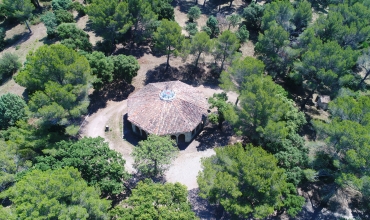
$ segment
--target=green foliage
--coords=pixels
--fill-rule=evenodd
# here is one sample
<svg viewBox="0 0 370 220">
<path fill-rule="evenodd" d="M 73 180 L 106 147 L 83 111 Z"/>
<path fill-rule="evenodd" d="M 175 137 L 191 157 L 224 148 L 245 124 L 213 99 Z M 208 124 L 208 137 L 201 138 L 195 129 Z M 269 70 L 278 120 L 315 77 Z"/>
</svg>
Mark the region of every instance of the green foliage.
<svg viewBox="0 0 370 220">
<path fill-rule="evenodd" d="M 228 28 L 229 30 L 232 25 L 232 27 L 236 27 L 240 22 L 242 17 L 238 14 L 233 14 L 231 15 L 226 17 L 227 21 L 229 22 L 229 26 Z"/>
<path fill-rule="evenodd" d="M 108 0 L 94 0 L 87 8 L 87 13 L 92 23 L 94 29 L 98 30 L 105 31 L 106 35 L 104 36 L 107 40 L 113 38 L 111 42 L 114 42 L 115 35 L 118 33 L 124 34 L 129 30 L 132 25 L 132 21 L 129 15 L 129 6 L 126 1 Z"/>
<path fill-rule="evenodd" d="M 82 138 L 76 142 L 72 141 L 64 141 L 57 143 L 56 151 L 52 151 L 51 155 L 37 158 L 37 163 L 35 164 L 35 168 L 43 170 L 56 169 L 67 167 L 73 167 L 78 169 L 83 179 L 85 179 L 90 186 L 98 186 L 104 196 L 118 194 L 124 190 L 122 181 L 128 180 L 129 175 L 124 169 L 125 162 L 122 158 L 121 154 L 113 150 L 109 149 L 108 143 L 103 140 L 103 138 L 99 137 L 97 138 Z"/>
<path fill-rule="evenodd" d="M 225 120 L 225 116 L 232 106 L 228 103 L 226 102 L 228 98 L 227 99 L 227 95 L 225 92 L 221 92 L 223 93 L 217 94 L 218 93 L 213 94 L 213 96 L 209 98 L 208 102 L 210 105 L 210 109 L 215 108 L 217 108 L 217 115 L 213 114 L 210 119 L 210 121 L 214 123 L 218 123 L 218 124 L 221 129 L 223 121 Z M 216 120 L 217 118 L 217 122 Z"/>
<path fill-rule="evenodd" d="M 336 170 L 336 182 L 341 186 L 345 187 L 346 185 L 355 186 L 358 179 L 365 175 L 369 175 L 368 170 L 364 168 L 369 166 L 370 148 L 370 138 L 368 126 L 364 126 L 356 122 L 347 120 L 340 120 L 339 118 L 335 118 L 328 123 L 324 123 L 319 121 L 314 121 L 313 124 L 317 132 L 319 139 L 325 140 L 327 149 L 332 150 L 330 156 L 330 157 L 334 159 Z"/>
<path fill-rule="evenodd" d="M 20 162 L 28 160 L 32 161 L 38 156 L 40 152 L 46 149 L 54 147 L 55 143 L 66 139 L 68 136 L 63 135 L 63 131 L 62 127 L 54 126 L 46 126 L 37 128 L 34 126 L 29 124 L 25 121 L 19 120 L 14 127 L 10 127 L 6 130 L 0 131 L 0 135 L 13 150 L 15 150 L 18 157 L 14 157 Z M 22 170 L 22 166 L 18 167 Z"/>
<path fill-rule="evenodd" d="M 215 59 L 220 61 L 221 62 L 220 73 L 223 70 L 225 62 L 233 59 L 239 46 L 240 46 L 239 41 L 235 34 L 228 30 L 226 30 L 221 34 L 215 42 L 215 49 L 214 53 Z"/>
<path fill-rule="evenodd" d="M 370 196 L 370 176 L 365 176 L 361 178 L 362 183 L 360 189 L 360 190 L 362 194 L 362 199 L 363 197 L 365 207 L 368 209 L 370 208 L 369 200 Z"/>
<path fill-rule="evenodd" d="M 158 20 L 163 20 L 165 19 L 174 21 L 174 9 L 170 3 L 173 1 L 171 0 L 150 0 L 151 4 L 152 2 L 152 7 L 153 11 L 157 14 L 158 18 Z"/>
<path fill-rule="evenodd" d="M 174 140 L 169 137 L 162 137 L 154 135 L 149 135 L 147 140 L 141 141 L 139 143 L 134 149 L 132 155 L 134 157 L 135 163 L 134 165 L 138 170 L 141 173 L 148 176 L 155 177 L 159 175 L 163 175 L 164 171 L 168 168 L 172 161 L 177 155 L 179 151 Z"/>
<path fill-rule="evenodd" d="M 166 69 L 168 68 L 169 64 L 169 56 L 172 54 L 177 54 L 178 50 L 181 45 L 184 38 L 184 37 L 181 33 L 181 28 L 177 22 L 164 19 L 165 20 L 162 20 L 160 25 L 154 35 L 155 48 L 161 52 L 165 53 L 167 56 L 167 64 Z"/>
<path fill-rule="evenodd" d="M 262 22 L 262 18 L 264 11 L 264 6 L 258 4 L 253 1 L 252 3 L 247 6 L 249 7 L 244 8 L 243 12 L 243 16 L 246 21 L 246 25 L 247 27 L 252 29 L 259 30 L 261 26 Z"/>
<path fill-rule="evenodd" d="M 294 24 L 296 29 L 294 30 L 299 31 L 308 26 L 312 19 L 312 16 L 311 3 L 307 1 L 303 0 L 304 1 L 299 1 L 296 5 L 294 14 L 292 20 L 292 21 Z"/>
<path fill-rule="evenodd" d="M 20 85 L 25 86 L 30 94 L 30 98 L 29 105 L 30 109 L 34 114 L 34 116 L 42 118 L 42 123 L 47 124 L 58 124 L 64 126 L 72 125 L 73 119 L 79 117 L 86 112 L 89 104 L 87 97 L 87 92 L 91 78 L 91 70 L 88 62 L 85 57 L 81 56 L 76 52 L 62 45 L 53 45 L 49 46 L 45 45 L 38 48 L 34 53 L 30 53 L 27 57 L 27 61 L 23 70 L 17 75 L 16 80 Z"/>
<path fill-rule="evenodd" d="M 47 171 L 33 170 L 25 175 L 12 187 L 0 195 L 3 197 L 9 197 L 16 212 L 17 218 L 24 219 L 55 219 L 59 218 L 68 219 L 108 219 L 107 210 L 110 205 L 108 201 L 99 198 L 99 192 L 92 187 L 87 186 L 87 183 L 80 177 L 80 173 L 75 168 L 64 168 L 66 169 L 48 170 Z"/>
<path fill-rule="evenodd" d="M 261 148 L 248 145 L 244 148 L 240 145 L 215 148 L 216 155 L 202 159 L 203 171 L 199 173 L 197 180 L 199 185 L 200 195 L 203 198 L 207 198 L 211 203 L 222 205 L 226 211 L 235 215 L 240 218 L 247 218 L 251 213 L 256 218 L 263 218 L 273 213 L 275 209 L 279 209 L 285 206 L 290 214 L 296 214 L 303 204 L 302 202 L 294 202 L 290 200 L 296 199 L 302 201 L 302 198 L 295 195 L 297 193 L 292 194 L 289 189 L 290 185 L 286 183 L 286 177 L 283 170 L 276 165 L 279 161 L 269 154 Z"/>
<path fill-rule="evenodd" d="M 213 46 L 212 42 L 208 34 L 204 32 L 199 32 L 195 34 L 195 35 L 191 40 L 190 49 L 190 53 L 194 55 L 196 57 L 195 62 L 195 66 L 197 67 L 201 54 L 210 52 Z"/>
<path fill-rule="evenodd" d="M 74 23 L 75 21 L 73 16 L 72 13 L 69 12 L 65 10 L 57 10 L 55 11 L 54 11 L 56 18 L 57 24 L 68 23 Z"/>
<path fill-rule="evenodd" d="M 25 21 L 29 19 L 31 17 L 32 13 L 32 12 L 35 8 L 33 4 L 32 4 L 30 0 L 5 0 L 1 1 L 3 2 L 5 8 L 9 13 L 10 16 L 15 18 L 21 21 Z"/>
<path fill-rule="evenodd" d="M 202 30 L 206 32 L 211 38 L 214 38 L 218 36 L 220 32 L 218 21 L 215 16 L 210 16 L 207 21 L 206 23 L 206 27 L 202 27 L 204 28 Z"/>
<path fill-rule="evenodd" d="M 221 74 L 220 79 L 220 87 L 225 90 L 230 91 L 230 90 L 239 93 L 244 83 L 247 78 L 246 77 L 253 75 L 262 75 L 264 72 L 265 66 L 262 61 L 256 59 L 252 57 L 245 57 L 243 60 L 239 59 L 234 61 L 228 69 L 227 71 L 223 71 Z"/>
<path fill-rule="evenodd" d="M 340 47 L 337 42 L 333 41 L 325 43 L 321 43 L 318 39 L 308 46 L 309 47 L 308 51 L 303 54 L 301 58 L 301 62 L 295 62 L 295 69 L 304 82 L 304 85 L 310 92 L 307 98 L 310 98 L 314 92 L 321 89 L 325 86 L 329 94 L 335 94 L 342 85 L 353 80 L 354 78 L 352 74 L 350 74 L 350 70 L 355 64 L 357 59 L 358 53 L 349 48 L 344 49 Z"/>
<path fill-rule="evenodd" d="M 9 187 L 15 182 L 16 176 L 17 173 L 24 170 L 26 170 L 33 164 L 29 161 L 28 161 L 21 157 L 19 150 L 17 146 L 12 144 L 8 144 L 0 138 L 0 193 L 5 190 Z"/>
<path fill-rule="evenodd" d="M 105 84 L 112 82 L 113 78 L 114 65 L 113 61 L 110 57 L 106 57 L 102 52 L 94 51 L 93 53 L 89 54 L 86 55 L 87 58 L 89 62 L 92 72 L 96 77 L 95 81 L 93 83 L 94 89 L 99 90 L 103 88 Z"/>
<path fill-rule="evenodd" d="M 43 15 L 41 16 L 41 20 L 45 25 L 47 29 L 48 38 L 49 37 L 54 37 L 56 34 L 56 29 L 58 25 L 58 22 L 55 14 L 54 13 L 49 11 L 50 12 L 47 12 Z"/>
<path fill-rule="evenodd" d="M 340 4 L 336 6 L 332 6 L 327 16 L 320 16 L 316 22 L 314 26 L 315 31 L 318 36 L 325 42 L 332 41 L 337 41 L 339 45 L 343 46 L 350 46 L 354 49 L 356 49 L 360 43 L 365 41 L 366 39 L 370 37 L 370 8 L 365 6 L 361 3 L 357 3 L 349 7 L 347 4 Z"/>
<path fill-rule="evenodd" d="M 71 5 L 70 3 L 69 9 L 73 9 L 77 11 L 79 16 L 83 16 L 86 15 L 86 11 L 87 11 L 85 7 L 86 6 L 84 6 L 80 3 L 76 1 L 74 3 L 73 1 Z"/>
<path fill-rule="evenodd" d="M 166 184 L 154 183 L 148 179 L 143 182 L 139 182 L 136 188 L 132 190 L 132 194 L 128 199 L 124 201 L 125 207 L 117 207 L 110 211 L 111 218 L 119 220 L 148 219 L 157 219 L 170 220 L 174 219 L 179 220 L 197 219 L 194 212 L 192 212 L 190 204 L 187 198 L 187 191 L 186 186 L 182 185 L 179 183 L 164 183 Z"/>
<path fill-rule="evenodd" d="M 6 79 L 10 77 L 15 73 L 16 73 L 19 68 L 21 67 L 21 63 L 18 60 L 18 56 L 14 54 L 8 53 L 4 53 L 0 59 L 0 82 L 4 79 Z"/>
<path fill-rule="evenodd" d="M 89 41 L 89 36 L 86 32 L 81 29 L 77 28 L 75 24 L 68 23 L 64 23 L 60 25 L 59 25 L 57 29 L 58 36 L 62 39 L 61 43 L 69 48 L 76 50 L 83 50 L 89 52 L 93 51 L 92 50 L 92 45 Z"/>
<path fill-rule="evenodd" d="M 256 145 L 262 145 L 265 149 L 274 154 L 279 161 L 279 165 L 287 170 L 288 180 L 296 184 L 300 182 L 302 174 L 301 168 L 305 166 L 307 162 L 307 150 L 304 146 L 304 141 L 297 133 L 299 129 L 306 121 L 303 113 L 298 111 L 292 100 L 288 99 L 286 91 L 280 86 L 274 83 L 270 77 L 264 77 L 259 74 L 254 74 L 244 77 L 240 92 L 240 107 L 236 106 L 234 110 L 225 115 L 226 120 L 233 124 L 237 133 L 245 135 Z"/>
<path fill-rule="evenodd" d="M 189 34 L 189 36 L 193 36 L 198 32 L 197 23 L 189 22 L 188 22 L 185 27 L 185 29 Z"/>
<path fill-rule="evenodd" d="M 270 62 L 274 62 L 278 57 L 279 52 L 282 51 L 282 48 L 288 45 L 289 41 L 289 33 L 283 29 L 280 25 L 278 25 L 274 22 L 273 22 L 269 24 L 269 28 L 265 31 L 264 30 L 264 34 L 260 33 L 258 37 L 258 41 L 255 48 L 255 52 L 259 55 L 261 55 L 272 61 Z M 266 60 L 265 63 L 266 65 Z"/>
<path fill-rule="evenodd" d="M 14 126 L 17 121 L 19 120 L 23 120 L 27 119 L 27 106 L 25 102 L 20 96 L 9 93 L 3 94 L 5 95 L 0 96 L 0 129 L 6 129 L 10 126 Z"/>
<path fill-rule="evenodd" d="M 130 13 L 131 19 L 134 26 L 134 37 L 136 42 L 139 42 L 145 40 L 151 36 L 158 25 L 158 16 L 152 9 L 152 7 L 149 1 L 145 0 L 129 0 L 128 3 L 128 9 Z"/>
<path fill-rule="evenodd" d="M 370 97 L 366 96 L 352 97 L 354 96 L 346 96 L 346 95 L 337 98 L 331 102 L 329 104 L 329 109 L 332 117 L 336 117 L 341 119 L 342 120 L 348 120 L 356 122 L 364 126 L 370 125 Z"/>
<path fill-rule="evenodd" d="M 365 168 L 369 166 L 370 134 L 369 136 L 370 114 L 369 110 L 370 100 L 369 96 L 354 96 L 344 95 L 337 98 L 329 104 L 332 119 L 326 123 L 316 120 L 312 122 L 316 130 L 319 139 L 325 140 L 325 144 L 322 148 L 326 153 L 329 163 L 321 167 L 317 167 L 318 173 L 325 169 L 330 171 L 330 175 L 340 187 L 345 187 L 349 186 L 358 190 L 363 193 L 362 197 L 365 203 L 368 203 L 368 192 L 369 188 L 368 179 L 370 172 Z"/>
<path fill-rule="evenodd" d="M 236 35 L 240 42 L 242 43 L 246 42 L 249 38 L 249 31 L 247 30 L 245 25 L 242 25 L 238 30 L 236 33 Z"/>
<path fill-rule="evenodd" d="M 357 62 L 358 66 L 364 70 L 365 71 L 365 75 L 363 76 L 361 80 L 358 84 L 356 89 L 360 89 L 366 86 L 367 85 L 364 85 L 365 80 L 367 79 L 370 74 L 370 48 L 366 48 L 368 49 L 364 49 L 362 55 L 358 58 Z"/>
<path fill-rule="evenodd" d="M 190 22 L 194 22 L 193 21 L 198 19 L 200 17 L 201 13 L 201 11 L 199 7 L 198 6 L 194 6 L 190 8 L 187 14 L 187 16 Z"/>
<path fill-rule="evenodd" d="M 292 25 L 291 20 L 293 17 L 294 13 L 294 9 L 292 5 L 289 1 L 275 1 L 268 4 L 266 4 L 263 16 L 262 18 L 261 29 L 265 31 L 270 29 L 272 24 L 273 26 L 274 24 L 273 20 L 274 21 L 279 25 L 285 29 L 283 30 L 290 32 L 296 28 Z"/>
<path fill-rule="evenodd" d="M 6 34 L 4 29 L 2 28 L 0 28 L 0 51 L 2 51 L 5 47 L 5 42 L 6 44 L 5 40 Z"/>
<path fill-rule="evenodd" d="M 59 10 L 69 10 L 70 5 L 72 4 L 72 0 L 52 0 L 52 8 L 54 11 Z"/>
<path fill-rule="evenodd" d="M 116 80 L 125 80 L 129 85 L 132 81 L 133 77 L 135 77 L 140 67 L 138 62 L 136 58 L 132 56 L 119 55 L 117 56 L 112 56 L 111 58 L 113 61 L 114 66 L 113 77 Z"/>
</svg>

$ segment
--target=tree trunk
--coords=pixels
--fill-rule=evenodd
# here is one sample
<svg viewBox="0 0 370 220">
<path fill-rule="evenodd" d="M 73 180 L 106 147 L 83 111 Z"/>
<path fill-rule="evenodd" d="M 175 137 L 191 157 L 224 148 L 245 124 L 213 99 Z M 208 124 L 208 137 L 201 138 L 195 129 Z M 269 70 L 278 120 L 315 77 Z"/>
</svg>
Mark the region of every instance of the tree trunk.
<svg viewBox="0 0 370 220">
<path fill-rule="evenodd" d="M 157 160 L 155 160 L 154 163 L 154 170 L 155 178 L 157 176 L 158 172 L 157 164 Z"/>
<path fill-rule="evenodd" d="M 361 89 L 360 88 L 362 84 L 363 82 L 364 84 L 364 82 L 370 74 L 370 70 L 368 71 L 367 71 L 364 77 L 359 83 L 357 87 L 357 89 Z"/>
<path fill-rule="evenodd" d="M 32 32 L 26 19 L 25 22 L 25 23 L 29 31 L 29 33 L 33 33 Z"/>
<path fill-rule="evenodd" d="M 236 107 L 239 101 L 239 97 L 238 95 L 235 103 L 235 105 Z"/>
<path fill-rule="evenodd" d="M 204 0 L 203 6 L 207 5 L 206 4 L 206 0 Z"/>
<path fill-rule="evenodd" d="M 231 8 L 233 0 L 231 0 L 230 3 L 229 7 Z"/>
<path fill-rule="evenodd" d="M 224 56 L 221 63 L 220 73 L 223 71 L 225 59 L 226 59 L 225 54 Z"/>
<path fill-rule="evenodd" d="M 41 8 L 41 7 L 38 0 L 32 0 L 33 5 L 34 3 L 35 8 Z"/>
<path fill-rule="evenodd" d="M 169 66 L 169 62 L 170 52 L 170 50 L 167 55 L 167 60 L 166 67 L 165 71 L 167 71 Z"/>
<path fill-rule="evenodd" d="M 200 58 L 200 56 L 202 52 L 199 52 L 199 53 L 196 60 L 195 65 L 195 67 L 196 69 Z"/>
</svg>

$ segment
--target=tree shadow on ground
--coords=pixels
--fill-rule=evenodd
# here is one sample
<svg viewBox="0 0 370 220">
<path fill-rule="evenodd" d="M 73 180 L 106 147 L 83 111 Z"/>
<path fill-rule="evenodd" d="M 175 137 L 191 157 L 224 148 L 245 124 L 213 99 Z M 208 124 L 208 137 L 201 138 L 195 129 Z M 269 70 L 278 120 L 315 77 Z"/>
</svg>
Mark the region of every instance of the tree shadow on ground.
<svg viewBox="0 0 370 220">
<path fill-rule="evenodd" d="M 138 59 L 146 54 L 148 54 L 152 53 L 151 49 L 148 45 L 144 44 L 139 44 L 133 42 L 123 45 L 121 44 L 117 45 L 116 44 L 117 48 L 113 53 L 112 55 L 117 55 L 122 54 L 128 56 L 126 55 L 131 55 L 137 58 Z"/>
<path fill-rule="evenodd" d="M 102 108 L 106 107 L 106 103 L 110 100 L 115 101 L 121 101 L 125 99 L 129 96 L 130 93 L 134 91 L 134 87 L 130 84 L 128 84 L 124 81 L 119 81 L 113 80 L 113 82 L 104 86 L 100 91 L 95 91 L 90 95 L 89 96 L 90 100 L 90 104 L 88 108 L 89 115 L 90 114 L 97 112 L 100 108 Z"/>
<path fill-rule="evenodd" d="M 194 139 L 199 142 L 199 146 L 198 144 L 197 149 L 199 151 L 205 151 L 203 150 L 211 149 L 215 147 L 224 146 L 228 145 L 230 139 L 233 134 L 232 129 L 230 126 L 224 126 L 222 130 L 216 125 L 210 124 L 208 124 L 208 125 L 204 127 L 202 132 Z"/>
<path fill-rule="evenodd" d="M 209 201 L 200 197 L 199 196 L 199 190 L 200 189 L 197 188 L 190 190 L 188 192 L 188 199 L 192 206 L 192 211 L 201 219 L 213 220 L 220 219 L 230 219 L 230 216 L 225 212 L 224 211 L 222 207 L 218 207 L 217 205 L 212 205 L 208 202 Z"/>
<path fill-rule="evenodd" d="M 178 6 L 179 7 L 179 11 L 183 13 L 187 14 L 190 8 L 194 6 L 198 6 L 200 9 L 202 14 L 208 15 L 217 13 L 218 12 L 213 9 L 215 8 L 209 7 L 208 2 L 208 0 L 205 6 L 198 4 L 195 3 L 195 1 L 191 2 L 186 0 L 178 0 L 172 2 L 172 5 L 174 8 Z"/>
<path fill-rule="evenodd" d="M 159 82 L 178 80 L 186 83 L 193 86 L 198 86 L 205 82 L 212 83 L 210 82 L 216 83 L 218 79 L 218 75 L 217 75 L 211 71 L 207 71 L 202 67 L 205 65 L 197 65 L 200 66 L 196 68 L 191 64 L 185 64 L 184 66 L 176 67 L 169 67 L 166 72 L 166 63 L 164 63 L 151 70 L 147 71 L 146 75 L 145 84 Z"/>
<path fill-rule="evenodd" d="M 5 46 L 4 50 L 11 47 L 19 45 L 25 42 L 31 37 L 32 33 L 30 33 L 27 31 L 28 32 L 23 32 L 19 34 L 14 35 L 12 38 L 9 38 L 5 40 Z"/>
</svg>

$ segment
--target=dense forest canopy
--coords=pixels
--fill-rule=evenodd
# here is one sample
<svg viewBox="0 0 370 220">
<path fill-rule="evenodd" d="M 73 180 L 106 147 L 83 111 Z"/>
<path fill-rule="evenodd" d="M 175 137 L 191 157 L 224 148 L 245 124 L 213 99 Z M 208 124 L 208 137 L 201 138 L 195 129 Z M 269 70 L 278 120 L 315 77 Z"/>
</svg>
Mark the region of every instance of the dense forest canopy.
<svg viewBox="0 0 370 220">
<path fill-rule="evenodd" d="M 59 218 L 80 219 L 194 219 L 198 218 L 185 186 L 179 183 L 166 183 L 166 173 L 179 155 L 179 148 L 171 138 L 152 135 L 136 143 L 128 159 L 111 147 L 111 139 L 84 137 L 80 133 L 86 118 L 105 106 L 108 101 L 124 100 L 135 89 L 133 85 L 146 84 L 158 72 L 157 81 L 182 80 L 190 84 L 216 87 L 222 90 L 208 97 L 210 112 L 207 125 L 224 134 L 229 127 L 234 138 L 240 135 L 242 142 L 211 146 L 213 154 L 201 161 L 202 168 L 197 177 L 198 196 L 216 207 L 225 218 L 264 218 L 273 215 L 299 216 L 305 201 L 303 190 L 311 187 L 317 194 L 317 203 L 333 212 L 337 212 L 338 194 L 347 196 L 346 207 L 352 207 L 353 217 L 366 219 L 370 210 L 370 95 L 369 90 L 370 60 L 370 0 L 341 1 L 289 0 L 260 2 L 256 1 L 226 1 L 119 0 L 0 0 L 0 52 L 0 102 L 0 216 L 9 219 Z M 145 69 L 146 78 L 139 74 L 141 65 L 161 57 L 164 63 Z M 9 81 L 26 89 L 17 95 L 7 92 Z M 32 37 L 38 24 L 44 28 L 45 37 L 35 41 Z M 12 36 L 10 30 L 20 24 L 27 28 L 22 36 Z M 30 39 L 36 43 L 26 48 L 22 58 L 18 51 L 21 44 Z M 329 97 L 332 101 L 322 110 L 316 97 Z M 83 17 L 88 24 L 82 29 L 79 21 Z M 236 94 L 236 102 L 229 102 L 231 92 Z M 139 59 L 146 54 L 152 54 L 152 60 Z M 127 162 L 131 162 L 133 171 L 127 169 Z M 120 142 L 124 133 L 120 124 Z M 184 69 L 187 76 L 179 78 Z M 92 36 L 100 40 L 95 42 Z"/>
</svg>

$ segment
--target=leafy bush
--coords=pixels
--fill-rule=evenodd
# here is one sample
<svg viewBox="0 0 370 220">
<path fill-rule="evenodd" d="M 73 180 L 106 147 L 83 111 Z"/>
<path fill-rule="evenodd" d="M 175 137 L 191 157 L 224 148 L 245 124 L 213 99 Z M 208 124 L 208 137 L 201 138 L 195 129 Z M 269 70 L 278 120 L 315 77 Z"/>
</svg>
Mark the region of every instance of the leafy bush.
<svg viewBox="0 0 370 220">
<path fill-rule="evenodd" d="M 17 121 L 22 119 L 26 119 L 26 108 L 27 106 L 24 100 L 19 96 L 14 94 L 8 93 L 7 94 L 0 96 L 0 129 L 6 129 L 10 126 L 14 126 Z"/>
<path fill-rule="evenodd" d="M 165 19 L 170 20 L 174 20 L 174 9 L 170 3 L 168 3 L 170 2 L 165 0 L 161 0 L 157 3 L 156 7 L 153 7 L 153 11 L 158 15 L 158 20 L 162 20 Z"/>
<path fill-rule="evenodd" d="M 5 47 L 5 35 L 6 37 L 5 33 L 5 30 L 2 28 L 0 28 L 0 51 L 2 51 Z"/>
<path fill-rule="evenodd" d="M 198 24 L 190 22 L 186 24 L 185 30 L 190 34 L 188 35 L 193 36 L 198 32 L 197 25 Z"/>
<path fill-rule="evenodd" d="M 81 3 L 77 2 L 74 2 L 70 5 L 69 9 L 70 9 L 74 10 L 73 9 L 77 11 L 79 16 L 83 16 L 86 15 L 86 9 Z"/>
<path fill-rule="evenodd" d="M 71 4 L 72 4 L 72 0 L 52 0 L 52 8 L 54 11 L 59 10 L 68 10 Z"/>
<path fill-rule="evenodd" d="M 194 22 L 193 21 L 198 19 L 200 17 L 201 13 L 201 11 L 199 7 L 198 6 L 194 6 L 190 8 L 188 12 L 187 17 L 188 17 L 190 22 Z"/>
<path fill-rule="evenodd" d="M 15 55 L 10 53 L 5 53 L 0 59 L 0 81 L 5 78 L 9 77 L 13 74 L 20 68 L 21 64 L 18 60 L 18 56 Z"/>
<path fill-rule="evenodd" d="M 72 14 L 69 12 L 65 10 L 56 10 L 55 13 L 57 21 L 58 24 L 65 23 L 71 23 L 75 22 Z"/>
<path fill-rule="evenodd" d="M 217 37 L 217 36 L 220 32 L 218 20 L 214 16 L 210 16 L 206 23 L 206 27 L 203 27 L 202 30 L 206 32 L 212 38 Z"/>
<path fill-rule="evenodd" d="M 242 43 L 246 42 L 249 38 L 249 32 L 244 24 L 243 27 L 242 25 L 236 33 L 237 38 L 239 39 L 241 43 Z"/>
<path fill-rule="evenodd" d="M 45 25 L 47 29 L 47 34 L 49 38 L 55 37 L 57 33 L 56 32 L 57 24 L 58 22 L 56 16 L 53 12 L 48 12 L 41 16 L 41 20 Z"/>
<path fill-rule="evenodd" d="M 58 35 L 62 40 L 62 42 L 61 43 L 69 48 L 75 49 L 76 50 L 82 50 L 90 52 L 92 51 L 92 45 L 89 41 L 89 35 L 81 29 L 77 28 L 75 24 L 68 23 L 64 23 L 60 25 L 59 25 L 57 29 Z"/>
<path fill-rule="evenodd" d="M 126 81 L 127 83 L 131 83 L 133 78 L 137 75 L 137 71 L 138 71 L 140 67 L 138 62 L 135 57 L 131 56 L 119 55 L 117 56 L 112 56 L 112 59 L 114 64 L 114 68 L 113 75 L 114 79 L 118 79 L 118 80 L 122 79 Z"/>
</svg>

